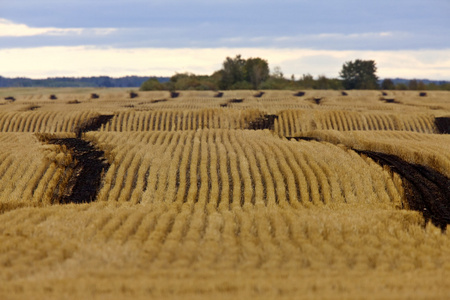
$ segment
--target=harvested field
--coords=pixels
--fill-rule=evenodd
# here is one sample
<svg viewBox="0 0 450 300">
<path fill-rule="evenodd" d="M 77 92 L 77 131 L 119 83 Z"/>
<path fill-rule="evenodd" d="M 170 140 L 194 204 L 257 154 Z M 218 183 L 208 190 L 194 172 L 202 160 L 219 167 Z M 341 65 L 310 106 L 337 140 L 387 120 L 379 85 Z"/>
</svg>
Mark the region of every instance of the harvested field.
<svg viewBox="0 0 450 300">
<path fill-rule="evenodd" d="M 450 112 L 449 93 L 429 91 L 424 98 L 416 91 L 391 91 L 385 98 L 394 98 L 398 103 L 380 102 L 380 91 L 301 91 L 240 91 L 210 92 L 180 91 L 141 92 L 135 97 L 126 89 L 0 89 L 0 98 L 14 97 L 0 108 L 0 299 L 247 299 L 251 298 L 266 299 L 445 299 L 450 293 L 450 182 L 450 136 L 447 131 Z M 323 99 L 318 106 L 313 99 Z"/>
</svg>

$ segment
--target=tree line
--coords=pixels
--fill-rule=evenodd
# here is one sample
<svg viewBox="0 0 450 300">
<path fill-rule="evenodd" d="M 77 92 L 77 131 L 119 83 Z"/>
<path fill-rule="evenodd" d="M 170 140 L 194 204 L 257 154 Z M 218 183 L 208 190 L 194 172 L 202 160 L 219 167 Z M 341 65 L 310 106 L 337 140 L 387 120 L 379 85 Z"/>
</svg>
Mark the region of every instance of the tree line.
<svg viewBox="0 0 450 300">
<path fill-rule="evenodd" d="M 222 68 L 210 75 L 198 75 L 191 73 L 177 73 L 164 82 L 155 77 L 150 78 L 141 85 L 141 90 L 145 91 L 154 90 L 211 90 L 262 89 L 285 90 L 306 89 L 327 89 L 340 90 L 363 89 L 372 90 L 376 89 L 393 90 L 450 90 L 450 82 L 439 84 L 433 82 L 427 83 L 416 80 L 411 80 L 406 83 L 390 79 L 379 80 L 376 74 L 377 70 L 375 60 L 358 60 L 345 62 L 339 74 L 339 78 L 331 78 L 321 75 L 316 78 L 309 74 L 305 74 L 298 78 L 293 75 L 287 79 L 279 67 L 275 67 L 271 73 L 268 61 L 259 57 L 244 59 L 241 55 L 237 55 L 233 58 L 227 57 L 222 64 Z"/>
<path fill-rule="evenodd" d="M 8 78 L 0 76 L 0 87 L 56 87 L 54 88 L 63 87 L 135 87 L 140 87 L 144 82 L 150 78 L 150 76 L 143 77 L 141 76 L 130 76 L 115 78 L 107 76 L 81 77 L 57 77 L 42 79 L 33 79 L 21 77 L 17 78 Z M 170 80 L 168 77 L 157 77 L 158 80 L 162 82 Z"/>
</svg>

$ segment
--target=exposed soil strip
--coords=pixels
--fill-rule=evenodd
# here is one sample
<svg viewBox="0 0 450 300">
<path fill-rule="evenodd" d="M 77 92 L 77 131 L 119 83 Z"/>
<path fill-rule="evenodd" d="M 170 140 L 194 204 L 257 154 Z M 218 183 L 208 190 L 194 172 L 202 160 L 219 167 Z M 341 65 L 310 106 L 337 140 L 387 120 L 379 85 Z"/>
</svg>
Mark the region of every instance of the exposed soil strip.
<svg viewBox="0 0 450 300">
<path fill-rule="evenodd" d="M 166 99 L 153 99 L 155 100 L 151 100 L 150 103 L 155 104 L 153 103 L 165 102 L 168 100 Z"/>
<path fill-rule="evenodd" d="M 368 156 L 378 163 L 383 166 L 389 166 L 390 169 L 400 175 L 404 184 L 405 193 L 410 209 L 421 212 L 426 220 L 431 220 L 433 224 L 444 230 L 450 222 L 450 179 L 436 171 L 428 167 L 409 163 L 396 156 L 377 152 L 353 150 L 358 153 Z"/>
<path fill-rule="evenodd" d="M 380 97 L 380 101 L 384 101 L 386 103 L 393 103 L 400 104 L 401 102 L 394 100 L 396 99 L 392 97 L 388 97 L 384 96 L 385 97 Z"/>
<path fill-rule="evenodd" d="M 322 98 L 318 97 L 314 97 L 313 99 L 315 103 L 315 104 L 320 105 L 322 100 Z"/>
<path fill-rule="evenodd" d="M 115 115 L 99 115 L 101 116 L 94 117 L 85 121 L 75 128 L 74 132 L 76 133 L 77 138 L 81 138 L 82 134 L 83 133 L 89 131 L 94 131 L 100 129 L 100 127 L 110 121 L 114 116 Z"/>
<path fill-rule="evenodd" d="M 67 147 L 71 153 L 73 158 L 73 162 L 71 166 L 73 171 L 64 190 L 61 195 L 55 195 L 60 199 L 59 202 L 64 204 L 71 203 L 88 203 L 95 200 L 101 184 L 103 174 L 108 170 L 110 165 L 104 157 L 104 152 L 96 149 L 93 145 L 88 142 L 78 138 L 56 138 L 48 141 L 49 144 L 63 145 Z"/>
<path fill-rule="evenodd" d="M 304 96 L 305 94 L 305 92 L 301 91 L 298 92 L 293 94 L 293 96 L 300 97 Z"/>
<path fill-rule="evenodd" d="M 318 141 L 320 142 L 321 140 L 317 138 L 313 137 L 286 137 L 286 139 L 290 140 L 292 139 L 294 139 L 298 141 L 304 140 L 302 141 Z"/>
<path fill-rule="evenodd" d="M 422 213 L 426 221 L 431 220 L 433 224 L 445 230 L 447 225 L 450 224 L 450 179 L 444 175 L 428 167 L 421 165 L 409 163 L 394 155 L 386 154 L 378 152 L 351 149 L 361 155 L 366 155 L 382 166 L 388 166 L 390 170 L 400 175 L 402 179 L 404 189 L 409 208 Z M 302 140 L 307 141 L 321 141 L 320 139 L 312 137 L 287 137 L 287 139 L 294 139 L 298 141 Z"/>
<path fill-rule="evenodd" d="M 258 130 L 262 130 L 267 129 L 274 130 L 274 123 L 277 118 L 278 120 L 278 115 L 265 115 L 263 116 L 258 118 L 250 122 L 249 123 L 247 129 Z"/>
<path fill-rule="evenodd" d="M 77 99 L 69 101 L 68 100 L 67 104 L 78 104 L 82 103 L 78 100 Z"/>
<path fill-rule="evenodd" d="M 440 134 L 450 134 L 450 117 L 437 117 L 439 118 L 435 118 L 435 124 Z"/>
</svg>

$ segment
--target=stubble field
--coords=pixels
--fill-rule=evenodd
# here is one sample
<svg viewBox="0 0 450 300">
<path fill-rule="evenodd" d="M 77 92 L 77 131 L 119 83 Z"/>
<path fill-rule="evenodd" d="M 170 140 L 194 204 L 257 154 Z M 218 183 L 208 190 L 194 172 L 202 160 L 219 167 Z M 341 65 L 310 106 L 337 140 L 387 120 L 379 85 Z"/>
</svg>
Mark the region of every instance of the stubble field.
<svg viewBox="0 0 450 300">
<path fill-rule="evenodd" d="M 379 91 L 348 91 L 346 95 L 336 91 L 267 91 L 263 94 L 252 91 L 199 92 L 181 91 L 178 95 L 167 92 L 131 92 L 125 89 L 0 89 L 0 299 L 149 299 L 234 299 L 289 299 L 296 298 L 325 299 L 446 298 L 450 293 L 450 231 L 445 229 L 450 222 L 450 92 L 429 91 L 424 97 L 413 91 L 393 91 L 384 95 Z"/>
</svg>

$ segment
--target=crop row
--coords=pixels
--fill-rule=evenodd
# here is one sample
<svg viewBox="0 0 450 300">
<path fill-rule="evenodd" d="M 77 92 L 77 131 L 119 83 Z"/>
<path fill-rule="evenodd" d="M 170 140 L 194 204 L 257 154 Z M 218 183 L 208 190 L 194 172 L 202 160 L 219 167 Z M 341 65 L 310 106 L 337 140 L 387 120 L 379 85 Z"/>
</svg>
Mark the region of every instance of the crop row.
<svg viewBox="0 0 450 300">
<path fill-rule="evenodd" d="M 310 111 L 304 110 L 289 110 L 281 113 L 275 125 L 276 131 L 280 134 L 286 136 L 290 136 L 303 131 L 320 130 L 356 131 L 375 130 L 408 131 L 424 133 L 434 133 L 436 129 L 434 122 L 434 117 L 429 115 L 413 114 L 399 114 L 358 112 L 325 110 Z"/>
<path fill-rule="evenodd" d="M 87 119 L 97 116 L 98 114 L 90 111 L 80 112 L 65 112 L 51 111 L 45 112 L 37 111 L 35 112 L 0 112 L 0 132 L 72 132 L 80 124 Z"/>
<path fill-rule="evenodd" d="M 92 132 L 87 134 L 87 138 L 95 142 L 106 154 L 112 164 L 105 176 L 104 183 L 98 197 L 99 201 L 143 203 L 168 202 L 179 206 L 185 203 L 203 203 L 207 207 L 227 209 L 238 206 L 279 206 L 296 208 L 337 204 L 366 202 L 376 206 L 402 207 L 402 191 L 400 179 L 394 176 L 370 160 L 364 159 L 352 151 L 346 151 L 330 144 L 310 143 L 281 140 L 268 132 L 229 130 L 200 130 L 198 131 L 168 132 L 102 133 Z"/>
<path fill-rule="evenodd" d="M 274 121 L 273 128 L 277 133 L 283 136 L 292 136 L 300 132 L 315 130 L 334 130 L 343 131 L 366 130 L 387 130 L 408 131 L 424 133 L 432 133 L 436 131 L 433 116 L 422 114 L 361 113 L 355 112 L 327 110 L 288 110 L 280 113 Z M 241 110 L 223 109 L 183 110 L 166 110 L 141 112 L 133 111 L 116 113 L 110 121 L 102 126 L 101 131 L 116 131 L 120 132 L 129 131 L 155 131 L 162 130 L 169 131 L 207 129 L 245 129 L 250 128 L 265 116 L 263 112 L 253 109 Z M 90 111 L 82 112 L 37 112 L 12 112 L 0 113 L 0 132 L 73 132 L 82 122 L 99 115 Z"/>
</svg>

